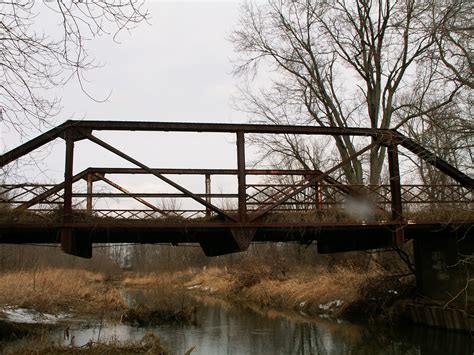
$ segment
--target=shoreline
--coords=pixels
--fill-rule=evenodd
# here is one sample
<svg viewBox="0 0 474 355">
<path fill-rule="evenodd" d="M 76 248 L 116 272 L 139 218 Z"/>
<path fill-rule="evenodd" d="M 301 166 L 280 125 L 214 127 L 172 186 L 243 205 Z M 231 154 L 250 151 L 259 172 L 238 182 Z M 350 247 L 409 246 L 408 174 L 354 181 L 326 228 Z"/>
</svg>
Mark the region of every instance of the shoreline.
<svg viewBox="0 0 474 355">
<path fill-rule="evenodd" d="M 9 323 L 6 316 L 1 317 L 2 309 L 19 308 L 34 310 L 51 315 L 65 314 L 78 318 L 90 316 L 101 319 L 134 323 L 139 326 L 174 320 L 180 322 L 189 320 L 195 310 L 183 301 L 188 297 L 212 297 L 233 304 L 251 305 L 266 312 L 283 312 L 300 314 L 307 318 L 315 317 L 360 323 L 397 324 L 411 320 L 417 322 L 410 314 L 416 314 L 411 309 L 416 306 L 428 309 L 434 305 L 418 303 L 414 296 L 414 277 L 394 278 L 378 270 L 368 272 L 349 267 L 337 267 L 331 270 L 296 268 L 282 272 L 277 269 L 253 264 L 245 268 L 240 267 L 230 268 L 225 266 L 221 267 L 191 268 L 184 271 L 152 273 L 124 272 L 114 278 L 106 278 L 104 273 L 70 269 L 54 269 L 47 268 L 29 272 L 16 272 L 0 275 L 0 320 Z M 145 307 L 128 303 L 125 293 L 127 288 L 153 290 L 155 302 Z M 428 316 L 431 326 L 441 325 Z M 418 310 L 419 319 L 428 317 Z M 455 326 L 445 327 L 458 330 Z"/>
</svg>

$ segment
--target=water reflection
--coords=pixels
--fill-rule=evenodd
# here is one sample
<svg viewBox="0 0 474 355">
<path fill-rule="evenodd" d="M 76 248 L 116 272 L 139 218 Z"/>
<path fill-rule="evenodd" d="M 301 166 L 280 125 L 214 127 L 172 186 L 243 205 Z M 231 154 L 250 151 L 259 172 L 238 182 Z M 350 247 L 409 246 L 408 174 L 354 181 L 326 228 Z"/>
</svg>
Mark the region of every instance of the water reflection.
<svg viewBox="0 0 474 355">
<path fill-rule="evenodd" d="M 295 314 L 291 315 L 244 306 L 232 306 L 222 301 L 210 298 L 192 301 L 198 304 L 197 325 L 165 325 L 153 328 L 136 328 L 120 324 L 109 324 L 104 327 L 89 327 L 73 330 L 77 345 L 82 345 L 91 340 L 112 338 L 122 340 L 139 339 L 151 331 L 160 336 L 164 345 L 174 353 L 181 354 L 194 345 L 193 354 L 299 354 L 385 354 L 472 354 L 474 350 L 471 339 L 468 335 L 414 326 L 382 329 L 323 319 L 311 319 Z M 147 297 L 153 297 L 153 292 L 135 290 L 127 295 L 128 302 L 135 305 L 147 302 Z"/>
<path fill-rule="evenodd" d="M 382 354 L 386 355 L 397 354 L 420 354 L 424 355 L 449 354 L 473 354 L 474 350 L 472 339 L 469 335 L 409 325 L 397 328 L 381 328 L 324 319 L 309 319 L 299 314 L 283 315 L 274 311 L 265 311 L 245 306 L 232 306 L 217 299 L 208 298 L 193 301 L 198 305 L 197 325 L 164 325 L 152 328 L 138 328 L 121 324 L 95 324 L 71 326 L 71 336 L 74 336 L 74 345 L 80 346 L 90 341 L 113 339 L 124 341 L 140 339 L 149 332 L 157 333 L 165 347 L 172 350 L 172 354 L 182 354 L 194 345 L 193 355 L 204 354 L 208 355 L 217 354 L 342 354 L 359 355 Z M 147 302 L 147 292 L 143 291 L 130 292 L 128 300 L 135 303 Z M 57 340 L 69 344 L 70 340 L 62 340 L 62 331 L 55 334 Z"/>
</svg>

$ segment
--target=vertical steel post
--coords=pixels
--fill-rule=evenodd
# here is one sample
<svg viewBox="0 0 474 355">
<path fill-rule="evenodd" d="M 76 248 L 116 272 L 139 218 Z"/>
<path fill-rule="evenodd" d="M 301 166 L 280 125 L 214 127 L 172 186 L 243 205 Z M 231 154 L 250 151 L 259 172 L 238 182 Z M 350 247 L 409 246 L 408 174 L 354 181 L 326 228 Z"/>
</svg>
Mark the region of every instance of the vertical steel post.
<svg viewBox="0 0 474 355">
<path fill-rule="evenodd" d="M 237 131 L 237 153 L 238 187 L 238 209 L 240 222 L 246 222 L 247 218 L 246 203 L 246 182 L 245 159 L 245 140 L 243 131 Z"/>
<path fill-rule="evenodd" d="M 72 190 L 73 168 L 74 146 L 74 141 L 72 133 L 69 129 L 65 133 L 66 148 L 65 165 L 65 178 L 64 193 L 63 222 L 71 222 L 72 214 Z"/>
<path fill-rule="evenodd" d="M 315 208 L 318 212 L 321 208 L 320 189 L 320 182 L 318 181 L 316 181 L 314 185 L 314 196 Z"/>
<path fill-rule="evenodd" d="M 391 204 L 392 220 L 401 224 L 403 221 L 403 214 L 402 205 L 401 190 L 400 175 L 398 155 L 398 149 L 396 144 L 390 144 L 388 147 L 388 159 L 390 178 Z M 401 225 L 399 225 L 394 233 L 394 241 L 397 246 L 403 245 L 404 241 L 404 235 L 403 230 Z"/>
<path fill-rule="evenodd" d="M 93 185 L 94 177 L 92 173 L 88 173 L 90 174 L 87 174 L 87 194 L 86 209 L 88 214 L 92 214 L 92 205 L 93 199 L 92 201 L 93 189 Z"/>
<path fill-rule="evenodd" d="M 206 200 L 210 205 L 211 201 L 211 196 L 210 198 L 211 190 L 211 175 L 209 174 L 205 174 L 205 190 Z M 206 217 L 208 217 L 211 215 L 211 211 L 208 206 L 207 208 L 206 206 Z"/>
<path fill-rule="evenodd" d="M 72 129 L 67 129 L 64 138 L 66 143 L 65 160 L 64 184 L 63 205 L 63 212 L 62 221 L 64 224 L 68 224 L 72 222 L 72 189 L 74 146 L 74 139 Z M 65 252 L 71 254 L 74 252 L 73 237 L 71 228 L 67 227 L 61 229 L 61 249 Z"/>
<path fill-rule="evenodd" d="M 65 171 L 64 194 L 63 198 L 64 202 L 63 211 L 63 224 L 68 226 L 61 227 L 61 248 L 65 253 L 85 258 L 92 258 L 92 243 L 90 239 L 79 238 L 75 235 L 71 225 L 73 221 L 72 210 L 72 196 L 73 174 L 74 142 L 77 138 L 76 132 L 72 129 L 66 129 L 64 138 L 66 143 Z"/>
</svg>

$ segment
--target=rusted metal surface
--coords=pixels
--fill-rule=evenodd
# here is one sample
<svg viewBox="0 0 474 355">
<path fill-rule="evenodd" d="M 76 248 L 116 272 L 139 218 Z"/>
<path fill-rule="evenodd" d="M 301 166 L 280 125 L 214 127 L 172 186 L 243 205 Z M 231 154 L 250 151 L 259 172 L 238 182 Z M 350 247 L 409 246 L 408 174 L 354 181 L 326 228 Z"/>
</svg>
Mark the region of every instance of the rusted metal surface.
<svg viewBox="0 0 474 355">
<path fill-rule="evenodd" d="M 394 133 L 388 130 L 377 130 L 362 128 L 342 128 L 320 127 L 298 126 L 276 126 L 245 124 L 214 124 L 192 123 L 152 122 L 124 121 L 77 121 L 69 120 L 34 139 L 0 156 L 0 168 L 24 155 L 33 151 L 57 138 L 62 136 L 67 129 L 95 131 L 93 130 L 126 131 L 196 132 L 235 133 L 239 131 L 243 131 L 247 133 L 298 134 L 341 135 L 374 136 L 390 136 Z"/>
<path fill-rule="evenodd" d="M 346 223 L 333 224 L 323 223 L 302 225 L 297 223 L 261 223 L 244 225 L 227 222 L 211 223 L 190 223 L 185 225 L 177 222 L 159 223 L 143 223 L 135 224 L 113 221 L 104 224 L 78 222 L 70 225 L 76 236 L 89 238 L 94 243 L 174 243 L 199 242 L 198 236 L 213 231 L 213 236 L 218 238 L 219 231 L 230 230 L 230 228 L 257 228 L 253 241 L 267 241 L 282 242 L 295 241 L 299 242 L 317 240 L 321 238 L 335 238 L 349 241 L 354 237 L 368 235 L 372 238 L 383 238 L 387 240 L 387 246 L 391 246 L 392 230 L 397 227 L 393 222 L 368 224 Z M 63 227 L 59 222 L 55 224 L 25 225 L 21 224 L 9 225 L 0 225 L 0 243 L 18 244 L 33 243 L 57 243 L 58 230 Z M 451 234 L 468 235 L 472 236 L 474 232 L 468 225 L 453 223 L 444 224 L 434 221 L 425 223 L 409 224 L 404 229 L 407 238 L 429 238 L 438 234 L 447 238 Z"/>
<path fill-rule="evenodd" d="M 400 246 L 416 228 L 421 233 L 430 233 L 436 228 L 442 228 L 445 222 L 435 220 L 429 227 L 421 220 L 407 218 L 407 213 L 417 214 L 438 205 L 444 208 L 472 210 L 474 193 L 472 179 L 414 142 L 395 131 L 360 128 L 345 128 L 227 124 L 97 121 L 68 121 L 33 140 L 0 156 L 0 166 L 4 166 L 20 157 L 57 138 L 62 138 L 66 141 L 65 181 L 56 185 L 46 184 L 0 184 L 0 202 L 9 204 L 20 215 L 25 212 L 46 216 L 57 214 L 59 204 L 62 211 L 60 222 L 45 218 L 47 239 L 38 228 L 37 242 L 44 242 L 51 237 L 60 238 L 63 250 L 74 255 L 90 257 L 93 242 L 101 242 L 106 229 L 110 234 L 106 242 L 135 241 L 135 233 L 146 233 L 137 242 L 153 242 L 168 241 L 175 243 L 188 241 L 200 243 L 210 256 L 245 250 L 252 240 L 320 240 L 322 251 L 331 252 L 385 245 L 386 241 Z M 237 169 L 152 168 L 93 135 L 98 130 L 122 131 L 193 132 L 227 133 L 236 136 Z M 372 143 L 326 171 L 295 169 L 246 169 L 245 134 L 292 134 L 361 136 L 372 137 Z M 334 178 L 337 170 L 378 145 L 386 146 L 391 185 L 348 185 Z M 447 185 L 401 185 L 398 156 L 398 146 L 403 147 L 439 169 L 459 183 Z M 132 168 L 91 167 L 73 176 L 74 142 L 86 138 L 136 166 Z M 115 183 L 108 175 L 115 174 L 146 174 L 156 177 L 177 191 L 133 191 Z M 346 208 L 351 201 L 363 201 L 367 196 L 374 205 L 377 214 L 372 217 L 348 216 Z M 13 235 L 26 227 L 21 225 L 21 217 L 0 223 L 0 242 L 14 242 Z M 211 178 L 219 175 L 236 177 L 237 182 L 230 193 L 212 193 Z M 170 175 L 195 175 L 204 186 L 204 193 L 192 191 L 171 179 Z M 199 207 L 160 208 L 145 198 L 169 199 L 174 198 L 187 202 L 199 203 Z M 137 208 L 98 208 L 92 203 L 118 198 L 119 204 L 125 199 L 137 201 L 141 206 Z M 115 189 L 106 191 L 94 187 L 94 183 L 100 180 Z M 348 234 L 344 242 L 333 243 L 330 238 Z M 78 216 L 88 216 L 89 221 L 74 217 L 76 212 Z M 463 220 L 464 225 L 472 225 L 473 220 Z M 17 234 L 20 243 L 32 238 L 20 239 L 22 234 Z M 85 187 L 79 188 L 81 179 L 86 181 Z M 95 228 L 101 230 L 94 237 Z M 382 239 L 375 241 L 377 233 Z"/>
<path fill-rule="evenodd" d="M 320 188 L 321 183 L 319 181 L 314 184 L 314 208 L 317 210 L 321 210 L 322 206 L 322 196 Z"/>
<path fill-rule="evenodd" d="M 120 193 L 104 192 L 92 193 L 91 197 L 96 198 L 133 198 L 137 197 L 146 198 L 190 198 L 186 195 L 181 193 L 157 193 L 143 192 L 133 193 L 127 190 L 127 193 Z M 209 194 L 205 193 L 196 193 L 195 195 L 202 198 L 206 198 L 208 200 L 214 198 L 238 198 L 238 194 L 212 193 Z M 87 198 L 90 195 L 87 193 L 73 193 L 73 197 Z"/>
<path fill-rule="evenodd" d="M 0 185 L 0 202 L 11 204 L 19 203 L 18 201 L 22 201 L 20 203 L 24 203 L 28 201 L 31 197 L 36 197 L 52 188 L 53 188 L 57 185 L 51 184 L 7 184 L 3 185 Z M 62 196 L 56 193 L 52 195 L 54 198 L 54 200 L 48 200 L 48 203 L 53 203 L 60 198 L 62 204 Z"/>
<path fill-rule="evenodd" d="M 458 182 L 464 187 L 471 190 L 474 190 L 474 179 L 461 172 L 457 169 L 419 144 L 407 137 L 402 136 L 398 133 L 402 137 L 400 140 L 400 145 L 407 149 L 418 156 L 424 161 L 429 164 L 435 167 Z"/>
<path fill-rule="evenodd" d="M 130 220 L 120 219 L 118 220 L 110 219 L 87 221 L 76 220 L 68 225 L 58 221 L 54 221 L 47 223 L 30 223 L 0 224 L 0 230 L 13 230 L 19 228 L 59 228 L 66 227 L 82 229 L 90 229 L 95 227 L 104 229 L 111 228 L 140 228 L 153 230 L 184 229 L 201 229 L 238 228 L 248 229 L 251 228 L 264 228 L 269 229 L 273 228 L 282 230 L 304 228 L 350 230 L 350 228 L 358 228 L 362 230 L 378 230 L 383 228 L 391 232 L 400 224 L 388 219 L 384 221 L 369 221 L 362 223 L 355 221 L 337 221 L 337 223 L 325 221 L 269 221 L 247 222 L 243 223 L 223 220 L 213 220 L 201 219 L 186 221 L 172 218 L 174 219 L 152 220 Z M 435 218 L 419 221 L 410 221 L 405 225 L 405 229 L 417 230 L 416 229 L 428 231 L 429 233 L 436 232 L 436 228 L 456 228 L 462 225 L 467 228 L 471 226 L 467 223 L 461 221 L 441 222 Z M 474 229 L 469 232 L 474 234 Z"/>
<path fill-rule="evenodd" d="M 200 169 L 178 168 L 150 168 L 155 173 L 167 175 L 237 175 L 238 169 Z M 286 175 L 290 176 L 295 175 L 317 175 L 321 173 L 317 171 L 298 169 L 291 170 L 286 169 L 245 169 L 245 175 Z M 92 173 L 113 174 L 148 174 L 150 173 L 140 168 L 109 168 L 91 167 L 87 169 Z"/>
<path fill-rule="evenodd" d="M 94 174 L 90 173 L 88 174 L 87 175 L 87 192 L 86 196 L 87 200 L 86 205 L 86 209 L 89 214 L 92 214 L 93 202 L 93 190 Z"/>
<path fill-rule="evenodd" d="M 211 197 L 212 198 L 213 197 L 211 193 L 211 174 L 207 173 L 205 173 L 205 194 L 206 202 L 210 204 L 212 203 Z M 209 217 L 210 217 L 212 211 L 211 210 L 209 207 L 206 207 L 206 216 Z M 196 195 L 200 197 L 202 196 Z"/>
<path fill-rule="evenodd" d="M 24 210 L 30 207 L 42 202 L 47 198 L 56 194 L 61 191 L 65 189 L 66 181 L 52 187 L 46 191 L 36 196 L 30 200 L 16 207 L 16 210 Z M 72 177 L 72 183 L 76 182 L 82 179 L 87 175 L 87 171 L 85 170 L 79 173 Z"/>
<path fill-rule="evenodd" d="M 154 122 L 150 121 L 146 122 L 140 121 L 68 121 L 64 124 L 67 128 L 72 126 L 78 129 L 120 131 L 147 131 L 178 132 L 198 132 L 221 133 L 236 133 L 240 131 L 247 133 L 270 134 L 297 134 L 320 135 L 341 135 L 382 137 L 383 136 L 390 137 L 394 134 L 389 130 L 380 130 L 368 128 L 349 127 L 345 128 L 309 126 L 285 125 L 236 124 L 218 123 L 199 123 L 177 122 Z"/>
<path fill-rule="evenodd" d="M 390 180 L 391 204 L 392 220 L 397 221 L 403 221 L 402 200 L 401 189 L 400 176 L 398 154 L 398 150 L 396 145 L 388 147 L 388 157 Z"/>
<path fill-rule="evenodd" d="M 246 191 L 246 184 L 245 161 L 245 140 L 243 131 L 238 131 L 236 135 L 237 135 L 237 164 L 238 170 L 237 174 L 238 182 L 238 204 L 239 218 L 240 222 L 245 222 L 247 219 Z"/>
<path fill-rule="evenodd" d="M 63 124 L 54 128 L 47 132 L 15 148 L 0 156 L 0 168 L 33 151 L 38 148 L 52 141 L 57 138 L 64 133 L 65 128 L 65 124 Z"/>
<path fill-rule="evenodd" d="M 62 251 L 68 254 L 76 255 L 81 257 L 88 258 L 92 257 L 92 244 L 86 238 L 76 239 L 73 229 L 67 225 L 72 225 L 73 219 L 72 212 L 72 198 L 73 174 L 74 146 L 75 136 L 73 130 L 66 130 L 64 137 L 66 145 L 65 154 L 64 192 L 63 201 L 62 222 L 63 226 L 60 230 L 60 242 Z"/>
<path fill-rule="evenodd" d="M 337 170 L 344 165 L 353 160 L 364 153 L 368 151 L 378 143 L 375 141 L 347 158 L 324 173 L 320 175 L 313 177 L 307 178 L 303 180 L 298 184 L 294 186 L 290 187 L 289 191 L 282 192 L 283 196 L 270 205 L 261 209 L 249 217 L 249 221 L 253 221 L 263 216 L 272 210 L 297 194 L 308 187 L 321 180 L 326 176 Z"/>
<path fill-rule="evenodd" d="M 346 127 L 342 128 L 330 127 L 276 125 L 234 124 L 200 123 L 149 122 L 129 121 L 77 121 L 69 120 L 34 139 L 0 156 L 0 168 L 5 165 L 63 135 L 66 130 L 72 130 L 76 133 L 80 131 L 90 133 L 95 130 L 122 131 L 149 131 L 172 132 L 198 132 L 221 133 L 235 133 L 239 132 L 261 134 L 294 134 L 317 135 L 337 135 L 373 137 L 382 142 L 398 142 L 427 162 L 435 166 L 469 189 L 474 189 L 474 179 L 456 169 L 415 142 L 395 130 Z"/>
<path fill-rule="evenodd" d="M 63 204 L 63 220 L 66 224 L 71 221 L 72 213 L 72 196 L 73 174 L 73 169 L 74 147 L 74 142 L 72 134 L 72 131 L 68 130 L 65 137 L 66 144 L 65 155 L 64 191 Z"/>
<path fill-rule="evenodd" d="M 169 215 L 156 206 L 150 203 L 142 198 L 135 195 L 129 191 L 118 184 L 117 184 L 105 177 L 104 176 L 96 175 L 99 179 L 105 182 L 109 185 L 120 191 L 127 196 L 132 198 L 137 201 L 154 211 L 161 213 L 163 215 Z"/>
<path fill-rule="evenodd" d="M 474 203 L 473 194 L 468 190 L 458 185 L 451 184 L 443 185 L 427 185 L 405 184 L 401 186 L 402 205 L 467 204 Z M 37 204 L 63 204 L 62 194 L 63 184 L 54 185 L 48 184 L 7 184 L 0 186 L 1 202 L 6 203 L 12 206 L 26 204 L 23 208 L 27 208 Z M 390 190 L 390 185 L 328 184 L 319 183 L 319 202 L 321 208 L 326 208 L 330 205 L 341 204 L 350 193 L 345 191 L 350 191 L 358 196 L 369 193 L 376 198 L 375 201 L 380 205 L 391 205 Z M 283 189 L 293 185 L 289 184 L 250 184 L 246 185 L 247 206 L 261 206 L 269 203 L 263 202 L 270 196 L 280 193 Z M 89 192 L 73 192 L 73 197 L 88 199 L 90 195 L 93 199 L 138 197 L 147 198 L 190 198 L 184 194 L 180 193 L 148 192 L 139 192 L 127 194 L 119 192 L 92 192 L 92 196 Z M 305 205 L 314 205 L 314 187 L 309 187 L 301 193 L 303 198 L 298 200 L 290 200 L 282 204 Z M 217 193 L 205 194 L 197 193 L 196 195 L 202 198 L 229 199 L 238 199 L 238 193 Z M 86 170 L 76 175 L 72 181 L 76 182 L 86 175 Z M 33 201 L 27 198 L 33 196 Z"/>
<path fill-rule="evenodd" d="M 388 160 L 390 180 L 391 204 L 392 220 L 400 223 L 400 226 L 395 229 L 394 234 L 394 244 L 401 247 L 404 243 L 404 231 L 402 225 L 404 220 L 402 206 L 401 186 L 400 179 L 400 175 L 398 155 L 398 150 L 397 145 L 389 145 L 387 152 L 388 156 Z"/>
<path fill-rule="evenodd" d="M 217 213 L 230 219 L 235 220 L 233 217 L 229 216 L 226 212 L 203 199 L 197 196 L 193 193 L 187 189 L 176 183 L 170 179 L 160 174 L 154 172 L 148 167 L 144 164 L 133 158 L 94 136 L 90 134 L 86 133 L 85 135 L 88 139 L 97 144 L 119 156 L 132 163 L 133 164 L 138 166 L 144 170 L 157 177 L 196 201 L 207 207 L 213 211 Z"/>
</svg>

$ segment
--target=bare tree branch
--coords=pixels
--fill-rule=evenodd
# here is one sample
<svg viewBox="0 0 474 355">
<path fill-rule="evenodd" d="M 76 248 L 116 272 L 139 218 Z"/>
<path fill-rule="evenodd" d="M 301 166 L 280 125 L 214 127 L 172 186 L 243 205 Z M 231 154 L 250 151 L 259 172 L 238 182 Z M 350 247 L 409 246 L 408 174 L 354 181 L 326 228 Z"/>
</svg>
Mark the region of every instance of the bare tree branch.
<svg viewBox="0 0 474 355">
<path fill-rule="evenodd" d="M 276 124 L 285 123 L 340 127 L 355 125 L 377 128 L 403 127 L 410 121 L 457 104 L 466 84 L 459 79 L 453 80 L 453 72 L 447 64 L 452 63 L 454 49 L 446 50 L 442 53 L 439 43 L 448 41 L 447 24 L 464 33 L 469 23 L 456 17 L 454 13 L 466 15 L 466 0 L 451 0 L 447 2 L 403 0 L 396 1 L 382 0 L 335 0 L 331 2 L 302 0 L 268 0 L 264 3 L 249 1 L 242 8 L 240 23 L 230 38 L 240 56 L 236 62 L 235 74 L 254 79 L 262 66 L 271 70 L 273 82 L 266 90 L 242 96 L 242 103 L 246 110 L 257 115 L 261 121 Z M 375 147 L 370 151 L 368 183 L 377 184 L 381 178 L 385 153 L 385 148 Z M 343 169 L 348 182 L 362 183 L 365 178 L 362 167 L 364 158 L 352 162 Z M 342 159 L 355 153 L 358 141 L 347 137 L 336 137 L 333 142 Z M 278 146 L 285 145 L 296 160 L 300 154 L 295 148 L 309 151 L 302 145 L 293 145 L 284 140 Z M 468 50 L 463 51 L 460 39 L 446 48 L 458 48 L 456 53 L 469 59 Z M 276 148 L 273 140 L 270 145 L 262 144 L 269 149 Z"/>
<path fill-rule="evenodd" d="M 84 73 L 98 66 L 87 52 L 86 43 L 98 36 L 112 35 L 115 40 L 120 32 L 131 30 L 142 21 L 147 20 L 148 14 L 144 8 L 142 0 L 69 1 L 63 0 L 37 1 L 31 0 L 0 1 L 0 121 L 22 132 L 27 127 L 37 127 L 48 123 L 61 109 L 59 97 L 51 97 L 49 90 L 63 85 L 73 78 L 77 80 L 85 94 L 94 99 L 87 91 L 84 85 Z M 40 28 L 37 19 L 47 15 L 49 21 L 54 20 L 59 25 L 48 31 L 46 28 Z"/>
</svg>

